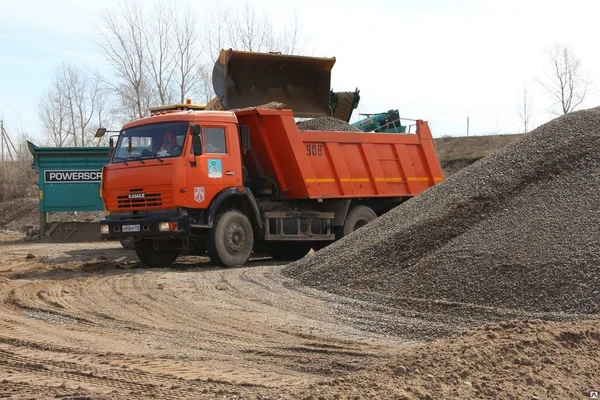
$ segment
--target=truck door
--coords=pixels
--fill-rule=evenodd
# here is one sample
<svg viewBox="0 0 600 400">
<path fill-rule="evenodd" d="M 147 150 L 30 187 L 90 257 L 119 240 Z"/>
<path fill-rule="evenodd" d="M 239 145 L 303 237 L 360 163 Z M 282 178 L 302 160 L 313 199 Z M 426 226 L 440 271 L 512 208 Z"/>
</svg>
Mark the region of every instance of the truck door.
<svg viewBox="0 0 600 400">
<path fill-rule="evenodd" d="M 196 208 L 207 208 L 210 202 L 221 190 L 229 187 L 242 186 L 241 158 L 236 125 L 212 126 L 203 125 L 202 130 L 202 144 L 203 150 L 202 155 L 194 157 L 195 163 L 190 163 L 187 178 L 188 206 Z"/>
</svg>

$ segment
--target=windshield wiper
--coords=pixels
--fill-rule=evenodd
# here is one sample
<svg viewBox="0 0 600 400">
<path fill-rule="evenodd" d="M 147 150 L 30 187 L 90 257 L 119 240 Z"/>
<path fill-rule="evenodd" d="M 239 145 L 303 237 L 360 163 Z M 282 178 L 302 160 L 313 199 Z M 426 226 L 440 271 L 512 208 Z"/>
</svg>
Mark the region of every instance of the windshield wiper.
<svg viewBox="0 0 600 400">
<path fill-rule="evenodd" d="M 112 162 L 123 162 L 123 164 L 128 165 L 127 160 L 126 162 L 126 158 L 122 157 L 117 157 L 113 158 Z"/>
<path fill-rule="evenodd" d="M 132 159 L 135 161 L 139 161 L 143 164 L 145 164 L 145 163 L 142 158 L 143 157 L 137 156 L 131 156 L 127 158 L 129 159 L 127 160 Z"/>
<path fill-rule="evenodd" d="M 157 153 L 150 153 L 145 155 L 141 157 L 147 159 L 156 159 L 160 161 L 162 163 L 164 163 L 164 161 L 162 158 L 162 156 L 158 156 Z"/>
</svg>

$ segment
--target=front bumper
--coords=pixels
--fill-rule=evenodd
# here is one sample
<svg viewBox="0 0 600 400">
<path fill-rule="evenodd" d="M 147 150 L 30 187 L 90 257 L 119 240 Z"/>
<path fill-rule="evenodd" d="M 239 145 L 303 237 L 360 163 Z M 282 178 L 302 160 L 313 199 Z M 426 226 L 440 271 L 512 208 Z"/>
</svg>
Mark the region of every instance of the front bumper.
<svg viewBox="0 0 600 400">
<path fill-rule="evenodd" d="M 131 213 L 123 214 L 114 214 L 108 215 L 101 219 L 99 225 L 108 225 L 108 233 L 100 233 L 101 239 L 118 240 L 129 238 L 145 238 L 168 237 L 182 238 L 189 237 L 190 233 L 190 226 L 188 213 L 184 211 L 170 211 L 168 212 L 144 213 L 135 214 Z M 165 222 L 177 223 L 177 229 L 168 231 L 160 231 L 159 224 Z"/>
</svg>

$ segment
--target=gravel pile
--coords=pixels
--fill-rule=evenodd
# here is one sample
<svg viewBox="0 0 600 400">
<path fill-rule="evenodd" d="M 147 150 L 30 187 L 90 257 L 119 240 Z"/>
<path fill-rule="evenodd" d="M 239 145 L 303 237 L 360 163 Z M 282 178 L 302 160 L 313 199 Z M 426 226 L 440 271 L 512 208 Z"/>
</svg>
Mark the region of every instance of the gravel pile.
<svg viewBox="0 0 600 400">
<path fill-rule="evenodd" d="M 327 116 L 315 118 L 306 121 L 298 122 L 298 129 L 306 131 L 310 130 L 323 131 L 333 131 L 356 132 L 362 132 L 361 130 L 342 120 L 333 117 Z"/>
<path fill-rule="evenodd" d="M 408 309 L 425 313 L 433 310 L 450 318 L 459 314 L 466 319 L 493 319 L 503 311 L 512 318 L 521 313 L 545 318 L 600 313 L 600 107 L 570 114 L 553 120 L 513 143 L 453 175 L 449 179 L 401 205 L 355 233 L 314 254 L 286 267 L 283 274 L 296 278 L 302 284 L 369 301 L 387 309 Z"/>
</svg>

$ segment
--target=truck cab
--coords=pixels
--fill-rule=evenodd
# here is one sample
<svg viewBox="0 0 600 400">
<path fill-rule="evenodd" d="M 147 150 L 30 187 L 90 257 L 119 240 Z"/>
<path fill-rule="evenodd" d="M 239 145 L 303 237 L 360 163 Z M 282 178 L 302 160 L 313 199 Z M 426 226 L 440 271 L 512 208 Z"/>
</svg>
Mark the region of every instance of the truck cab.
<svg viewBox="0 0 600 400">
<path fill-rule="evenodd" d="M 138 120 L 125 125 L 120 133 L 109 164 L 104 167 L 102 191 L 105 208 L 110 214 L 101 220 L 101 237 L 109 240 L 134 238 L 136 251 L 142 262 L 148 265 L 164 265 L 173 262 L 181 251 L 192 249 L 205 251 L 206 233 L 213 226 L 217 216 L 216 211 L 227 197 L 236 196 L 239 208 L 257 210 L 256 201 L 243 184 L 242 163 L 242 152 L 239 127 L 235 114 L 227 111 L 204 111 L 200 113 L 182 104 L 153 110 L 150 117 Z M 231 238 L 240 246 L 243 234 Z M 255 226 L 258 219 L 254 216 Z M 226 261 L 218 260 L 222 265 Z"/>
</svg>

